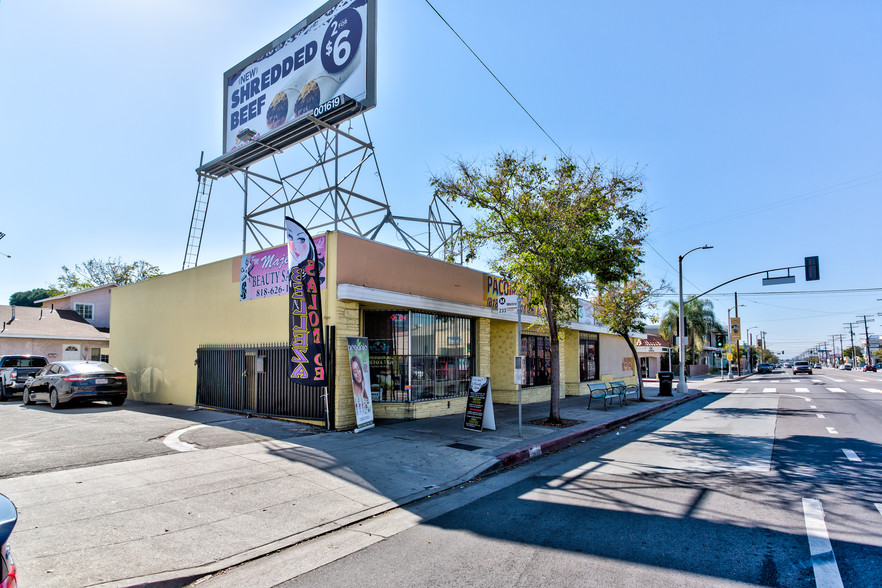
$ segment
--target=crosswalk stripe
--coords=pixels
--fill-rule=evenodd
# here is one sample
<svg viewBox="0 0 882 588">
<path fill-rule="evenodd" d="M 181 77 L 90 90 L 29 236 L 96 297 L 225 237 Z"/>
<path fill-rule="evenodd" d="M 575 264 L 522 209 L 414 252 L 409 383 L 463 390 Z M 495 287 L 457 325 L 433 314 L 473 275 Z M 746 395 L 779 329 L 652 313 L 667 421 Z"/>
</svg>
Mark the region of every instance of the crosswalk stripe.
<svg viewBox="0 0 882 588">
<path fill-rule="evenodd" d="M 870 392 L 878 393 L 882 393 L 882 390 L 880 390 L 876 388 L 861 388 L 862 390 Z"/>
<path fill-rule="evenodd" d="M 808 388 L 802 387 L 797 387 L 796 389 L 795 387 L 795 392 L 800 392 L 805 393 L 809 392 Z"/>
<path fill-rule="evenodd" d="M 836 392 L 838 393 L 845 392 L 842 388 L 832 387 L 828 387 L 827 390 L 831 392 Z"/>
<path fill-rule="evenodd" d="M 824 510 L 820 501 L 816 499 L 803 498 L 804 519 L 816 584 L 820 588 L 841 588 L 843 584 L 825 522 Z"/>
</svg>

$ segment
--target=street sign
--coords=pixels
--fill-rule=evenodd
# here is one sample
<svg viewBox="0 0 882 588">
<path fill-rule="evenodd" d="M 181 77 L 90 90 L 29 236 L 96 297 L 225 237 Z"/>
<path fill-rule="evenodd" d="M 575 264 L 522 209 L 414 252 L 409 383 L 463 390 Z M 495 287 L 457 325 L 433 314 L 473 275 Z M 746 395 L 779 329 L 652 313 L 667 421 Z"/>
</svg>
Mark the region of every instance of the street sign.
<svg viewBox="0 0 882 588">
<path fill-rule="evenodd" d="M 498 298 L 498 314 L 517 313 L 520 303 L 519 296 L 510 296 L 500 295 Z"/>
</svg>

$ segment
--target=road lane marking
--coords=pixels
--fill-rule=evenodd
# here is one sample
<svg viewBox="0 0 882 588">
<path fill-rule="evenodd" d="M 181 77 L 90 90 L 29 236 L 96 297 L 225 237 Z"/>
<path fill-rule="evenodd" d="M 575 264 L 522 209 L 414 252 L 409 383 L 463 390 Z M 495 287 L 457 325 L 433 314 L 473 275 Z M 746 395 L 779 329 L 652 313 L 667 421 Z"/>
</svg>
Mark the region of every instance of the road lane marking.
<svg viewBox="0 0 882 588">
<path fill-rule="evenodd" d="M 836 392 L 838 393 L 845 392 L 843 389 L 834 387 L 828 387 L 827 390 L 831 392 Z"/>
<path fill-rule="evenodd" d="M 875 503 L 875 505 L 880 514 L 881 516 L 882 514 L 882 503 Z"/>
<path fill-rule="evenodd" d="M 825 415 L 819 413 L 818 415 L 817 413 L 817 417 L 820 419 L 824 419 L 826 418 Z"/>
<path fill-rule="evenodd" d="M 817 588 L 835 588 L 843 586 L 840 574 L 825 523 L 823 508 L 819 500 L 803 498 L 803 504 L 805 523 L 816 584 Z"/>
<path fill-rule="evenodd" d="M 835 428 L 831 427 L 826 427 L 828 433 L 833 434 L 838 434 L 838 432 Z"/>
<path fill-rule="evenodd" d="M 811 410 L 812 409 L 816 409 L 818 407 L 815 405 L 810 405 Z"/>
<path fill-rule="evenodd" d="M 878 393 L 882 393 L 882 390 L 881 390 L 874 388 L 861 388 L 862 390 L 870 392 Z"/>
<path fill-rule="evenodd" d="M 200 424 L 176 431 L 170 434 L 163 439 L 163 443 L 168 447 L 176 451 L 181 452 L 195 451 L 199 449 L 196 445 L 180 440 L 182 434 L 201 428 L 208 426 L 204 424 Z"/>
<path fill-rule="evenodd" d="M 847 449 L 843 449 L 842 451 L 849 460 L 850 461 L 856 462 L 860 462 L 862 461 L 853 450 Z"/>
<path fill-rule="evenodd" d="M 802 387 L 797 387 L 796 389 L 795 387 L 795 392 L 800 392 L 805 393 L 809 392 L 808 388 Z"/>
<path fill-rule="evenodd" d="M 748 388 L 737 388 L 735 391 L 735 393 L 744 393 L 748 391 Z"/>
<path fill-rule="evenodd" d="M 776 388 L 772 387 L 773 388 L 764 388 L 763 390 L 764 394 L 765 392 L 769 392 L 773 393 L 776 392 Z"/>
</svg>

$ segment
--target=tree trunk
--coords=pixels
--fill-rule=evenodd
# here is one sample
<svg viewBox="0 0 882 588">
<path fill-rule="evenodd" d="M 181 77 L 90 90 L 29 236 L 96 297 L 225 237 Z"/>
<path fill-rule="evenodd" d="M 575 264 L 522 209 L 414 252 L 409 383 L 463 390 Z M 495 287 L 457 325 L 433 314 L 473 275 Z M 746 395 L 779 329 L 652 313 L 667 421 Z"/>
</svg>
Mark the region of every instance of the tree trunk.
<svg viewBox="0 0 882 588">
<path fill-rule="evenodd" d="M 637 351 L 630 337 L 627 333 L 618 333 L 626 342 L 631 351 L 634 362 L 634 372 L 637 377 L 638 392 L 640 402 L 644 401 L 644 389 L 642 379 L 642 375 L 640 372 L 639 359 Z"/>
</svg>

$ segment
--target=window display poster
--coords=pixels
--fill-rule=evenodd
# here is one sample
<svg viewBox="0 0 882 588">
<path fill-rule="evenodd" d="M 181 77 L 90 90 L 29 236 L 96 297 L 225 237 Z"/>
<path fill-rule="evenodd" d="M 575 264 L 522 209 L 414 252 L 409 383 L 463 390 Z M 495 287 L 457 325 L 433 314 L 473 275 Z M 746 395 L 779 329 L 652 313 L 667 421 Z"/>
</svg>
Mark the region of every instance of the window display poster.
<svg viewBox="0 0 882 588">
<path fill-rule="evenodd" d="M 290 351 L 289 377 L 301 385 L 316 387 L 326 385 L 326 372 L 323 364 L 324 350 L 323 324 L 317 258 L 315 244 L 306 229 L 291 218 L 286 217 L 285 223 L 288 252 L 288 265 L 290 269 L 288 316 Z"/>
<path fill-rule="evenodd" d="M 479 432 L 485 429 L 496 430 L 492 399 L 492 392 L 489 377 L 472 377 L 470 383 L 464 425 L 464 429 L 474 430 Z"/>
<path fill-rule="evenodd" d="M 368 389 L 368 384 L 371 380 L 369 364 L 368 341 L 367 337 L 347 337 L 353 396 L 354 400 L 356 420 L 356 431 L 360 431 L 374 426 L 371 394 Z"/>
</svg>

